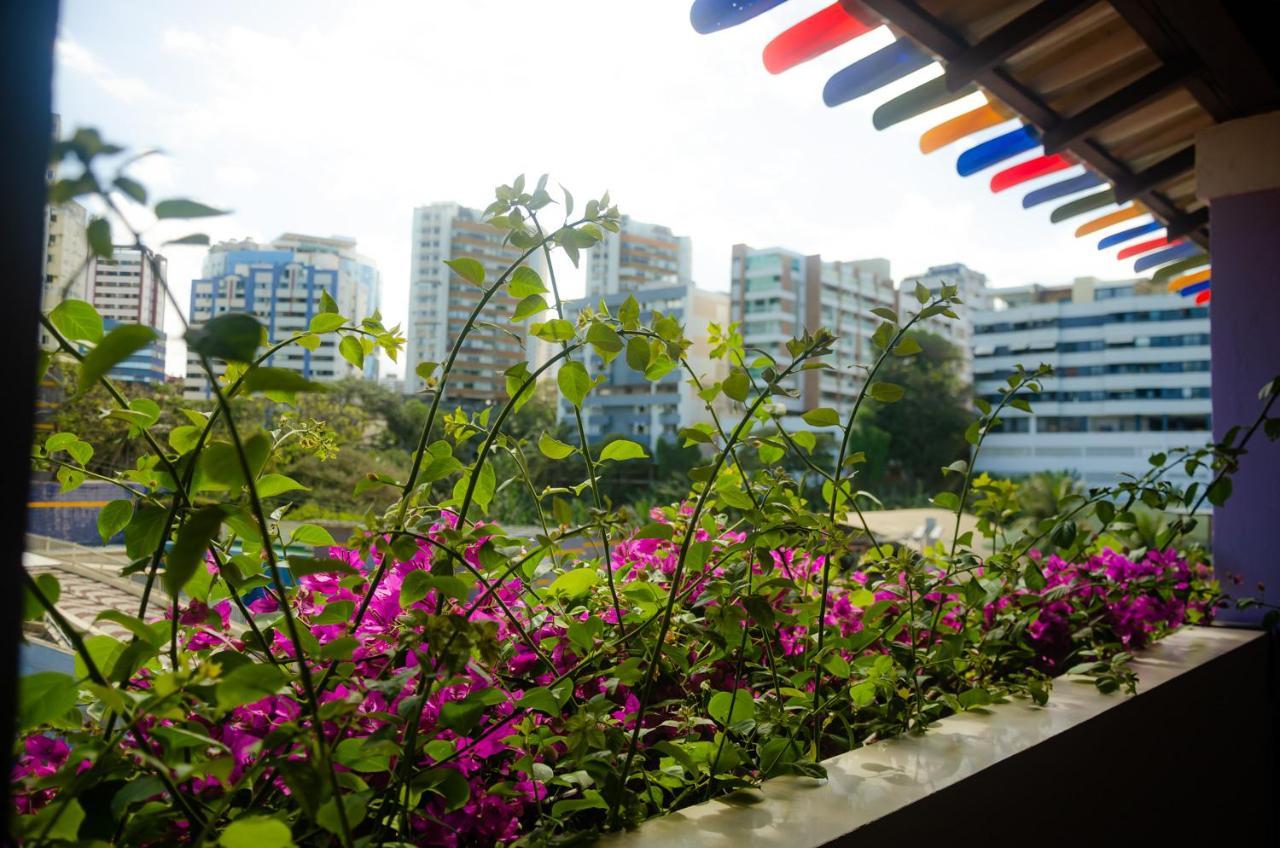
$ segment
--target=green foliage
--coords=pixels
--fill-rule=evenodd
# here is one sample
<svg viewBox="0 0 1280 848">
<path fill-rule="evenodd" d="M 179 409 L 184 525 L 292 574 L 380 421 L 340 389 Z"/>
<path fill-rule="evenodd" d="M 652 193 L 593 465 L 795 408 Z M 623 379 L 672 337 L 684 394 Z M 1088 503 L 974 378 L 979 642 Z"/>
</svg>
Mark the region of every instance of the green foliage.
<svg viewBox="0 0 1280 848">
<path fill-rule="evenodd" d="M 974 423 L 947 344 L 916 327 L 955 315 L 956 290 L 916 291 L 922 309 L 907 321 L 888 309 L 871 340 L 879 350 L 852 411 L 805 410 L 806 430 L 791 432 L 786 403 L 801 372 L 831 364 L 836 336 L 821 329 L 792 338 L 778 358 L 749 361 L 736 326 L 710 328 L 717 377 L 688 372 L 691 338 L 672 315 L 641 316 L 636 302 L 563 319 L 552 251 L 576 261 L 622 221 L 607 194 L 582 203 L 521 177 L 497 189 L 485 216 L 511 246 L 546 259 L 547 280 L 518 263 L 492 278 L 474 257 L 451 260 L 453 274 L 481 289 L 479 304 L 453 335 L 463 345 L 504 288 L 508 322 L 555 310 L 528 331 L 556 344 L 554 387 L 524 362 L 504 373 L 509 393 L 492 405 L 464 404 L 452 360 L 414 367 L 431 382 L 424 398 L 406 400 L 359 380 L 318 388 L 264 363 L 272 353 L 337 333 L 340 353 L 357 367 L 378 348 L 397 355 L 404 340 L 377 320 L 346 322 L 330 299 L 308 329 L 263 350 L 264 328 L 249 315 L 224 315 L 187 334 L 215 393 L 212 405 L 185 404 L 174 387 L 144 395 L 118 390 L 88 357 L 108 344 L 90 311 L 69 306 L 48 322 L 66 338 L 55 370 L 95 385 L 60 413 L 58 431 L 33 448 L 33 461 L 73 485 L 95 473 L 122 489 L 98 520 L 104 539 L 123 530 L 127 552 L 149 587 L 160 577 L 175 605 L 163 611 L 151 597 L 137 616 L 105 613 L 128 636 L 75 635 L 76 675 L 33 675 L 20 686 L 22 728 L 66 737 L 76 751 L 45 775 L 14 778 L 27 806 L 14 824 L 22 838 L 250 846 L 399 844 L 422 837 L 478 842 L 477 822 L 515 807 L 515 832 L 529 845 L 566 844 L 783 773 L 823 777 L 819 758 L 1004 698 L 1046 699 L 1049 675 L 1027 630 L 1050 585 L 1033 547 L 1079 563 L 1115 537 L 1167 547 L 1184 538 L 1205 498 L 1220 502 L 1249 437 L 1160 459 L 1149 475 L 1109 490 L 1059 492 L 1055 514 L 1030 519 L 1016 484 L 973 473 L 977 453 L 1007 407 L 1024 408 L 1049 369 L 1017 370 L 995 407 L 983 399 Z M 652 449 L 619 435 L 591 444 L 580 410 L 598 380 L 596 362 L 615 359 L 650 381 L 679 368 L 717 414 Z M 978 516 L 993 548 L 979 553 L 968 533 L 918 552 L 880 541 L 860 519 L 878 482 Z M 1127 651 L 1107 625 L 1107 600 L 1082 593 L 1065 662 L 1081 662 L 1104 690 L 1131 684 Z M 84 130 L 54 150 L 85 165 L 85 174 L 54 186 L 55 197 L 116 191 L 145 200 L 143 186 L 98 176 L 95 161 L 122 151 Z M 286 524 L 309 510 L 352 515 L 347 549 L 329 552 L 335 534 L 317 524 Z M 1216 483 L 1199 491 L 1178 490 L 1161 476 L 1177 463 L 1213 468 Z M 25 578 L 24 612 L 55 617 L 57 582 Z M 1202 571 L 1172 591 L 1200 616 L 1217 593 Z M 219 211 L 189 200 L 157 203 L 156 217 L 202 217 Z M 1143 528 L 1142 509 L 1182 516 Z"/>
</svg>

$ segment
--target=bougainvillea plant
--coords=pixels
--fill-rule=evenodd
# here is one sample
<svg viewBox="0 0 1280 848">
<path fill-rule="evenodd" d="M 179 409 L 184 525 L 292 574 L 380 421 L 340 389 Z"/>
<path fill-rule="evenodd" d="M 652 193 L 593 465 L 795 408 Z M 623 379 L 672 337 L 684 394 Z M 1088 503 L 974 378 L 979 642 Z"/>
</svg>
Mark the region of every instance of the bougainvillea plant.
<svg viewBox="0 0 1280 848">
<path fill-rule="evenodd" d="M 919 732 L 944 715 L 1014 697 L 1046 702 L 1056 674 L 1089 673 L 1103 690 L 1133 687 L 1129 653 L 1185 624 L 1207 621 L 1221 596 L 1202 554 L 1182 541 L 1204 499 L 1221 502 L 1247 438 L 1154 458 L 1148 474 L 1064 499 L 1059 516 L 1012 527 L 996 486 L 960 461 L 937 506 L 979 515 L 979 535 L 958 532 L 923 549 L 877 540 L 864 516 L 876 500 L 858 487 L 857 417 L 865 405 L 893 403 L 903 390 L 876 377 L 886 360 L 916 354 L 913 326 L 954 317 L 955 289 L 918 290 L 914 317 L 879 309 L 878 360 L 863 367 L 833 359 L 833 334 L 815 327 L 776 352 L 746 349 L 736 327 L 711 327 L 712 356 L 726 365 L 714 381 L 688 367 L 686 330 L 672 315 L 642 314 L 634 300 L 565 319 L 558 283 L 519 261 L 491 280 L 477 261 L 458 258 L 451 269 L 480 293 L 445 362 L 421 364 L 431 411 L 405 478 L 372 475 L 357 485 L 387 487 L 391 502 L 340 543 L 315 524 L 285 532 L 262 500 L 288 482 L 263 471 L 282 432 L 236 418 L 236 401 L 262 393 L 285 409 L 296 394 L 323 388 L 266 363 L 274 352 L 336 333 L 368 353 L 377 345 L 394 356 L 402 344 L 397 329 L 321 311 L 307 332 L 273 340 L 251 315 L 223 314 L 186 335 L 214 388 L 217 404 L 163 444 L 150 431 L 153 410 L 131 407 L 105 374 L 146 335 L 125 326 L 104 335 L 92 306 L 68 300 L 44 320 L 82 384 L 104 383 L 151 453 L 117 478 L 124 496 L 102 510 L 103 535 L 120 532 L 148 591 L 135 615 L 102 613 L 131 636 L 79 635 L 59 613 L 54 579 L 26 577 L 29 613 L 63 629 L 75 647 L 75 674 L 44 672 L 22 680 L 13 836 L 26 844 L 218 845 L 546 845 L 573 842 L 784 773 L 822 778 L 824 757 L 903 732 Z M 526 446 L 503 432 L 540 381 L 550 381 L 576 412 L 597 385 L 601 365 L 617 358 L 652 380 L 680 368 L 708 405 L 710 423 L 686 428 L 681 439 L 706 448 L 684 500 L 639 517 L 613 508 L 596 490 L 608 463 L 643 461 L 644 447 L 622 439 L 602 447 L 561 442 L 548 434 Z M 568 191 L 554 201 L 543 180 L 500 186 L 486 216 L 526 258 L 563 250 L 572 260 L 620 224 L 607 194 L 578 208 Z M 469 413 L 449 400 L 456 351 L 478 322 L 498 319 L 495 294 L 516 295 L 518 322 L 556 349 L 547 361 L 507 370 L 507 401 Z M 487 511 L 497 485 L 491 457 L 527 449 L 583 459 L 587 477 L 527 495 L 541 516 L 540 533 L 518 537 Z M 789 431 L 782 418 L 801 372 L 854 367 L 864 387 L 850 410 L 808 409 L 806 423 L 834 434 L 834 461 L 824 458 L 811 429 Z M 115 192 L 146 200 L 136 182 L 99 179 L 94 165 L 117 149 L 81 133 L 57 150 L 85 166 L 63 195 L 93 195 L 110 205 Z M 1014 372 L 999 404 L 982 402 L 968 439 L 975 455 L 1007 406 L 1026 408 L 1049 368 Z M 35 448 L 34 461 L 76 486 L 92 435 L 61 433 Z M 1135 546 L 1129 533 L 1139 507 L 1187 510 L 1150 545 Z M 1164 478 L 1171 467 L 1212 469 L 1214 484 L 1182 491 Z M 819 503 L 787 472 L 786 456 L 823 484 Z M 589 520 L 576 525 L 558 500 L 584 498 Z M 215 212 L 193 203 L 167 209 L 178 217 Z M 157 580 L 171 601 L 155 603 Z"/>
</svg>

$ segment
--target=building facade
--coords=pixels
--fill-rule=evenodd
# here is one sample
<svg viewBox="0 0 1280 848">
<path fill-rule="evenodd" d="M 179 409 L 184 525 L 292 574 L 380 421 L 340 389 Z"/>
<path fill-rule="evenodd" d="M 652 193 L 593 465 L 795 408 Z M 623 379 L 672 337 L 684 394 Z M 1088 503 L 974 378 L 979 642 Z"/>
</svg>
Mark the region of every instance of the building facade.
<svg viewBox="0 0 1280 848">
<path fill-rule="evenodd" d="M 919 302 L 913 295 L 916 285 L 921 284 L 936 296 L 944 285 L 957 286 L 961 303 L 954 308 L 957 318 L 943 321 L 934 321 L 923 328 L 945 338 L 956 346 L 963 355 L 964 369 L 962 376 L 966 384 L 973 384 L 973 350 L 974 314 L 988 308 L 987 276 L 960 263 L 944 265 L 931 267 L 923 274 L 904 278 L 900 284 L 902 306 L 906 316 L 914 316 L 920 309 Z"/>
<path fill-rule="evenodd" d="M 230 312 L 248 312 L 263 322 L 272 343 L 309 328 L 311 320 L 320 310 L 322 293 L 327 292 L 337 304 L 341 314 L 357 322 L 375 312 L 380 295 L 380 276 L 373 261 L 356 252 L 356 241 L 342 237 L 323 238 L 287 234 L 268 245 L 249 240 L 224 242 L 211 248 L 205 260 L 202 278 L 192 282 L 189 319 L 194 328 L 218 315 Z M 314 352 L 294 345 L 277 353 L 267 364 L 287 368 L 321 383 L 356 376 L 377 379 L 377 357 L 366 356 L 363 369 L 357 369 L 339 354 L 337 336 L 326 334 Z M 197 358 L 189 353 L 184 394 L 191 399 L 210 397 L 210 387 Z"/>
<path fill-rule="evenodd" d="M 443 363 L 467 320 L 482 296 L 482 291 L 453 272 L 445 262 L 467 256 L 484 266 L 486 281 L 496 280 L 524 252 L 504 242 L 503 232 L 483 222 L 482 212 L 449 201 L 415 208 L 413 216 L 405 388 L 410 394 L 425 390 L 425 380 L 415 371 L 423 363 Z M 504 290 L 494 294 L 482 311 L 480 321 L 468 335 L 454 363 L 448 389 L 449 399 L 469 408 L 498 404 L 506 399 L 504 372 L 519 362 L 538 359 L 538 341 L 528 336 L 527 327 L 509 321 L 518 302 Z M 525 263 L 544 276 L 545 264 L 541 253 L 534 253 Z"/>
<path fill-rule="evenodd" d="M 88 299 L 105 320 L 144 325 L 163 331 L 165 307 L 164 283 L 168 263 L 164 256 L 156 254 L 145 256 L 142 251 L 132 246 L 114 246 L 111 258 L 94 257 L 90 266 Z"/>
<path fill-rule="evenodd" d="M 589 393 L 581 409 L 588 440 L 594 443 L 616 434 L 648 446 L 652 452 L 661 440 L 677 444 L 679 429 L 701 422 L 711 422 L 712 418 L 686 370 L 678 367 L 654 382 L 629 367 L 622 355 L 607 365 L 592 352 L 585 360 L 590 375 L 603 375 L 606 379 Z M 602 298 L 613 315 L 629 296 L 635 296 L 645 321 L 655 311 L 679 321 L 692 344 L 684 358 L 705 387 L 720 381 L 728 374 L 728 363 L 710 357 L 708 325 L 714 323 L 724 329 L 729 321 L 729 299 L 726 293 L 703 290 L 691 284 L 677 285 L 649 285 L 633 291 L 586 298 L 566 303 L 566 318 L 573 321 L 585 309 L 596 309 Z M 559 399 L 561 421 L 572 421 L 574 408 L 567 400 Z M 717 413 L 729 411 L 724 397 L 717 400 Z"/>
<path fill-rule="evenodd" d="M 732 247 L 731 321 L 739 323 L 746 347 L 767 353 L 783 364 L 792 359 L 786 348 L 787 340 L 824 327 L 838 336 L 830 362 L 835 370 L 810 370 L 794 377 L 793 387 L 800 395 L 785 401 L 784 425 L 789 429 L 811 429 L 799 416 L 808 409 L 825 406 L 835 409 L 843 416 L 849 412 L 865 379 L 865 370 L 879 354 L 870 338 L 882 320 L 870 311 L 878 307 L 897 308 L 898 294 L 894 287 L 888 260 L 827 261 L 819 255 L 808 255 L 778 247 L 757 249 L 741 244 Z M 757 354 L 749 351 L 748 362 Z"/>
<path fill-rule="evenodd" d="M 65 299 L 88 300 L 89 248 L 87 238 L 87 210 L 73 200 L 64 203 L 45 206 L 45 220 L 46 238 L 44 254 L 44 273 L 42 293 L 42 311 L 47 313 Z M 56 343 L 41 328 L 41 347 L 48 348 Z"/>
<path fill-rule="evenodd" d="M 602 242 L 588 250 L 585 297 L 597 299 L 621 293 L 634 292 L 653 286 L 661 288 L 692 283 L 692 245 L 690 237 L 674 235 L 670 228 L 662 225 L 639 222 L 624 216 L 618 233 L 605 231 Z"/>
<path fill-rule="evenodd" d="M 1033 286 L 994 290 L 992 308 L 975 313 L 974 364 L 976 393 L 994 402 L 1016 363 L 1032 368 L 1044 361 L 1054 367 L 1056 375 L 1045 380 L 1040 398 L 1030 397 L 1034 415 L 1011 409 L 1002 414 L 1005 424 L 986 438 L 976 468 L 1005 476 L 1060 470 L 1076 472 L 1087 486 L 1111 485 L 1124 473 L 1140 475 L 1149 469 L 1148 456 L 1182 446 L 1199 446 L 1211 441 L 1209 310 L 1145 280 L 1103 282 L 1083 277 L 1070 286 Z M 1169 478 L 1181 484 L 1189 482 L 1180 466 Z"/>
</svg>

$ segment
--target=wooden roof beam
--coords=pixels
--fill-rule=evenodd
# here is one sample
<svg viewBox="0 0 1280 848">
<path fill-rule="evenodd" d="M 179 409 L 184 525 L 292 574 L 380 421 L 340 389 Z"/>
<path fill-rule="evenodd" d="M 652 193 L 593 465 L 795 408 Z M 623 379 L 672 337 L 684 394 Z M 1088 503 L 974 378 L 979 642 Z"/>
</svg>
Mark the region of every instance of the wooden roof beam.
<svg viewBox="0 0 1280 848">
<path fill-rule="evenodd" d="M 863 4 L 944 61 L 952 61 L 970 47 L 965 39 L 925 10 L 914 0 L 862 0 Z M 1057 113 L 1037 94 L 1015 79 L 1003 68 L 996 66 L 978 76 L 977 83 L 1042 130 L 1057 125 L 1061 120 Z M 1085 139 L 1072 146 L 1071 152 L 1111 182 L 1133 177 L 1133 172 L 1096 142 Z M 1153 190 L 1138 197 L 1162 222 L 1176 221 L 1183 212 L 1161 192 Z M 1195 230 L 1187 236 L 1207 247 L 1207 235 Z"/>
<path fill-rule="evenodd" d="M 1182 150 L 1167 157 L 1136 174 L 1130 179 L 1117 180 L 1115 184 L 1116 203 L 1123 203 L 1149 190 L 1157 188 L 1172 179 L 1193 170 L 1195 166 L 1195 145 L 1193 143 Z"/>
<path fill-rule="evenodd" d="M 1204 206 L 1197 210 L 1183 215 L 1168 224 L 1167 229 L 1167 237 L 1170 241 L 1185 236 L 1193 236 L 1199 234 L 1207 238 L 1207 228 L 1209 221 L 1209 206 Z"/>
<path fill-rule="evenodd" d="M 1162 65 L 1124 88 L 1108 96 L 1074 116 L 1065 119 L 1044 132 L 1043 143 L 1046 153 L 1058 152 L 1070 144 L 1091 135 L 1101 128 L 1155 100 L 1186 80 L 1191 75 L 1185 65 Z"/>
<path fill-rule="evenodd" d="M 979 76 L 1041 38 L 1065 21 L 1075 16 L 1099 0 L 1045 0 L 991 34 L 988 38 L 956 55 L 948 64 L 945 75 L 948 90 L 954 92 L 977 80 Z"/>
</svg>

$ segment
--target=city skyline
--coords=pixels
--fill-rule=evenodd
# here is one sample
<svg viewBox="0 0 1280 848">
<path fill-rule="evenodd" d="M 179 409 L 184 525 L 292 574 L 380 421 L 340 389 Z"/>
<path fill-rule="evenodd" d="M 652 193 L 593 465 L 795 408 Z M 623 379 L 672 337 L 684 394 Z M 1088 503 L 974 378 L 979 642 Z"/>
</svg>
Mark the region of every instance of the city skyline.
<svg viewBox="0 0 1280 848">
<path fill-rule="evenodd" d="M 732 244 L 782 244 L 808 254 L 887 257 L 904 275 L 954 261 L 983 270 L 995 286 L 1125 275 L 1124 265 L 1021 207 L 1016 196 L 991 197 L 984 183 L 955 177 L 955 148 L 924 157 L 917 149 L 919 120 L 878 134 L 867 123 L 875 103 L 859 101 L 833 110 L 814 108 L 813 92 L 827 76 L 890 39 L 882 30 L 780 77 L 743 72 L 772 32 L 772 24 L 757 21 L 704 39 L 688 30 L 687 3 L 654 3 L 641 14 L 565 1 L 548 10 L 479 2 L 438 8 L 382 7 L 374 14 L 335 4 L 227 4 L 215 10 L 124 2 L 108 5 L 69 0 L 59 41 L 56 98 L 66 129 L 87 124 L 137 148 L 159 145 L 169 155 L 140 162 L 137 174 L 160 196 L 188 195 L 236 212 L 205 227 L 214 239 L 253 237 L 264 241 L 283 229 L 352 235 L 384 269 L 383 315 L 406 325 L 410 259 L 408 213 L 418 205 L 447 200 L 483 208 L 491 186 L 522 172 L 550 174 L 581 198 L 609 189 L 625 214 L 665 223 L 695 241 L 693 280 L 707 289 L 727 291 Z M 575 95 L 550 106 L 481 59 L 487 53 L 522 51 L 538 44 L 533 79 L 574 79 Z M 180 303 L 199 271 L 199 249 L 166 250 Z M 583 271 L 563 271 L 568 297 L 582 293 Z M 474 118 L 500 99 L 507 125 Z M 826 4 L 797 0 L 787 6 L 797 19 Z M 482 43 L 451 38 L 450 32 L 486 30 Z M 907 89 L 934 72 L 922 70 L 896 84 Z M 652 45 L 661 43 L 663 62 L 653 63 Z"/>
</svg>

